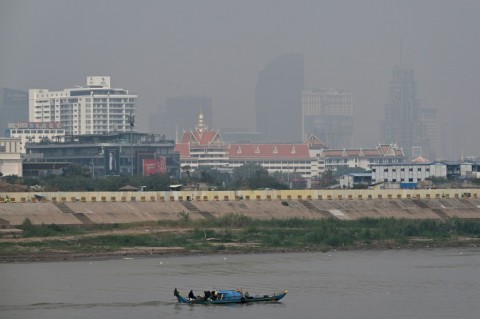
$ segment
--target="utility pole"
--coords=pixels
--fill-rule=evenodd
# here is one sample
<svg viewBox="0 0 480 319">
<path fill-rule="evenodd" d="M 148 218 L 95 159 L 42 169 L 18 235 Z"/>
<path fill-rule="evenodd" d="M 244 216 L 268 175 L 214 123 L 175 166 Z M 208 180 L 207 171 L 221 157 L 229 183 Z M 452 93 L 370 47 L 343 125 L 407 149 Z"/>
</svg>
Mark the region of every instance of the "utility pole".
<svg viewBox="0 0 480 319">
<path fill-rule="evenodd" d="M 130 151 L 131 155 L 131 176 L 135 175 L 134 174 L 134 167 L 133 163 L 134 159 L 133 148 L 133 130 L 135 123 L 135 113 L 130 113 L 129 117 L 130 131 L 130 141 L 131 147 Z"/>
</svg>

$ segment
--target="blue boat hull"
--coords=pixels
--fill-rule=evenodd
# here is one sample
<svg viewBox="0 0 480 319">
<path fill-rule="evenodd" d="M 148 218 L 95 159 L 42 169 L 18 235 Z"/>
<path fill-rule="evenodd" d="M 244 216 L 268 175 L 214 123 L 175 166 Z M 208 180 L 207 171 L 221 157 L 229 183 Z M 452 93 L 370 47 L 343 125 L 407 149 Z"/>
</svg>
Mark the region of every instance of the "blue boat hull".
<svg viewBox="0 0 480 319">
<path fill-rule="evenodd" d="M 179 303 L 188 304 L 203 304 L 207 305 L 210 304 L 214 305 L 231 304 L 241 304 L 259 302 L 276 302 L 280 300 L 285 297 L 288 291 L 286 289 L 283 293 L 277 294 L 258 296 L 240 296 L 242 297 L 237 296 L 230 298 L 219 299 L 213 300 L 209 299 L 205 300 L 202 298 L 193 299 L 187 298 L 182 296 L 175 290 L 174 294 L 177 299 Z"/>
</svg>

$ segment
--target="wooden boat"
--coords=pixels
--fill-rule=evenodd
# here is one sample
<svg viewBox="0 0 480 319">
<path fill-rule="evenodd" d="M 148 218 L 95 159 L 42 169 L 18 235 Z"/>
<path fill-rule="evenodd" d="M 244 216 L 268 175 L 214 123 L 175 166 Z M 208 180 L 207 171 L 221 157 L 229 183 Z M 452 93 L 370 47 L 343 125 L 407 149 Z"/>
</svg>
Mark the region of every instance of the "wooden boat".
<svg viewBox="0 0 480 319">
<path fill-rule="evenodd" d="M 189 297 L 185 297 L 181 295 L 175 287 L 174 295 L 177 299 L 179 303 L 190 304 L 212 304 L 216 305 L 223 304 L 237 304 L 259 302 L 276 302 L 283 298 L 289 292 L 286 290 L 279 294 L 274 293 L 270 295 L 256 295 L 252 296 L 247 293 L 243 294 L 243 293 L 237 290 L 219 290 L 212 294 L 205 292 L 205 296 L 197 296 L 193 298 Z"/>
</svg>

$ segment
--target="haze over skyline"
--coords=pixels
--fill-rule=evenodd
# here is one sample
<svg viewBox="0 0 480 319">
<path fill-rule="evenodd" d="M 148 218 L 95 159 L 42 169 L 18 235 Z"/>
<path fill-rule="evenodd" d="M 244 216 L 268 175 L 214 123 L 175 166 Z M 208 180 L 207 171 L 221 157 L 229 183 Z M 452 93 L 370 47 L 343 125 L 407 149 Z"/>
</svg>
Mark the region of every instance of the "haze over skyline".
<svg viewBox="0 0 480 319">
<path fill-rule="evenodd" d="M 285 0 L 235 1 L 94 1 L 28 0 L 12 1 L 0 0 L 0 87 L 28 90 L 35 88 L 58 90 L 84 84 L 88 75 L 111 75 L 112 87 L 121 87 L 138 94 L 137 121 L 139 131 L 147 131 L 149 114 L 158 113 L 166 98 L 184 95 L 204 95 L 213 98 L 214 122 L 208 126 L 255 129 L 255 87 L 259 73 L 270 61 L 285 53 L 301 53 L 305 59 L 305 89 L 336 88 L 352 92 L 355 130 L 354 146 L 371 147 L 378 142 L 378 125 L 384 114 L 384 107 L 388 97 L 388 85 L 393 67 L 401 63 L 413 66 L 421 107 L 439 109 L 439 127 L 451 127 L 455 144 L 450 156 L 459 158 L 461 151 L 466 155 L 480 156 L 480 145 L 473 140 L 478 131 L 480 75 L 480 1 L 380 1 L 291 1 Z"/>
</svg>

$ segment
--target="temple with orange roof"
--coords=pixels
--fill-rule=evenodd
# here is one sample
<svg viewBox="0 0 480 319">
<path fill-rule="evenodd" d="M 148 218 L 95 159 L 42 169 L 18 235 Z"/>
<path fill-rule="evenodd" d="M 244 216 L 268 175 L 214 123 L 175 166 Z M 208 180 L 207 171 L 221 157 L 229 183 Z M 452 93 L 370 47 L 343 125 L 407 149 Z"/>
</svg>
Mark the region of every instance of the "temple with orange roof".
<svg viewBox="0 0 480 319">
<path fill-rule="evenodd" d="M 402 149 L 395 145 L 381 144 L 374 148 L 344 149 L 329 149 L 327 145 L 315 136 L 311 136 L 303 143 L 292 144 L 272 143 L 235 143 L 227 144 L 223 141 L 219 130 L 212 130 L 207 127 L 201 112 L 195 129 L 184 132 L 180 140 L 176 145 L 175 150 L 179 153 L 182 167 L 189 166 L 192 171 L 200 167 L 207 167 L 230 171 L 235 168 L 249 163 L 261 165 L 271 173 L 277 172 L 288 173 L 297 173 L 306 178 L 317 176 L 327 170 L 335 170 L 339 167 L 359 167 L 368 170 L 373 163 L 396 163 L 405 161 L 405 156 Z"/>
</svg>

